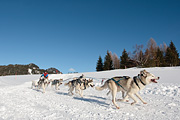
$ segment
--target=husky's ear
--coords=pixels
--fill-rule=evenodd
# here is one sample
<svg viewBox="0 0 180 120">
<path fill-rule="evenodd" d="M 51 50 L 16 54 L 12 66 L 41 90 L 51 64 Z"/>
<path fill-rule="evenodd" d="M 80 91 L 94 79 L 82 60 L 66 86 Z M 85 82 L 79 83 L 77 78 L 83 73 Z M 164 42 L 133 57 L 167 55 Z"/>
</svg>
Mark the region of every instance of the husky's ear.
<svg viewBox="0 0 180 120">
<path fill-rule="evenodd" d="M 142 70 L 140 73 L 141 76 L 146 77 L 147 77 L 147 73 L 146 75 L 147 71 L 146 70 Z"/>
</svg>

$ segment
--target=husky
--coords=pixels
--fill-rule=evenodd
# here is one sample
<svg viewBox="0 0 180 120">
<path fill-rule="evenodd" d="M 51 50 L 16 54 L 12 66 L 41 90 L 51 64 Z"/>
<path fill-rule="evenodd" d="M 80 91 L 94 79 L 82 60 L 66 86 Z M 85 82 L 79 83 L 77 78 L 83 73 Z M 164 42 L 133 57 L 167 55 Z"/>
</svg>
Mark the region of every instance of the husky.
<svg viewBox="0 0 180 120">
<path fill-rule="evenodd" d="M 83 96 L 83 90 L 84 90 L 89 87 L 92 86 L 90 87 L 94 87 L 93 80 L 94 79 L 88 79 L 90 80 L 83 79 L 83 80 L 78 78 L 78 79 L 75 78 L 74 80 L 70 81 L 69 82 L 64 84 L 64 85 L 69 87 L 69 91 L 68 89 L 69 92 L 67 93 L 73 95 L 73 91 L 75 88 L 75 92 L 79 94 L 82 98 Z"/>
<path fill-rule="evenodd" d="M 56 91 L 57 90 L 60 90 L 59 87 L 62 83 L 63 81 L 63 79 L 54 79 L 49 81 L 51 82 L 51 87 L 55 86 Z"/>
<path fill-rule="evenodd" d="M 38 86 L 38 81 L 33 80 L 32 83 L 31 89 L 36 88 L 37 90 Z"/>
<path fill-rule="evenodd" d="M 38 86 L 39 90 L 41 87 L 43 89 L 43 93 L 45 93 L 46 86 L 47 88 L 48 86 L 50 83 L 50 81 L 49 80 L 44 78 L 45 77 L 41 77 L 38 82 Z"/>
<path fill-rule="evenodd" d="M 138 102 L 136 98 L 133 96 L 135 95 L 141 100 L 143 104 L 147 104 L 141 97 L 138 93 L 141 90 L 145 88 L 145 86 L 151 83 L 157 83 L 156 79 L 157 80 L 159 80 L 160 77 L 156 77 L 151 73 L 147 72 L 146 70 L 142 70 L 138 76 L 135 76 L 132 78 L 128 76 L 116 77 L 114 77 L 106 81 L 103 86 L 99 87 L 96 87 L 95 89 L 100 91 L 107 88 L 109 89 L 112 95 L 112 101 L 113 103 L 116 107 L 117 109 L 121 108 L 116 104 L 116 100 L 115 100 L 117 92 L 121 91 L 126 93 L 125 97 L 122 98 L 124 99 L 118 99 L 118 101 L 122 101 L 125 102 L 129 96 L 131 98 L 135 101 L 130 104 L 132 105 L 136 104 Z"/>
</svg>

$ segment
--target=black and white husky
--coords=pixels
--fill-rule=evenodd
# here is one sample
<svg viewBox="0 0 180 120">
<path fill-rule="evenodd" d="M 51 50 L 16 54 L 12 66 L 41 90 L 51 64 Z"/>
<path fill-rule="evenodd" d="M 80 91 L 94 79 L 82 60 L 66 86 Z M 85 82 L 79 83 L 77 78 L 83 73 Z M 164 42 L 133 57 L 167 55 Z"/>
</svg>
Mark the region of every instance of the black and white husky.
<svg viewBox="0 0 180 120">
<path fill-rule="evenodd" d="M 43 93 L 45 93 L 45 90 L 47 86 L 48 86 L 50 82 L 47 78 L 42 77 L 38 80 L 40 81 L 32 81 L 32 87 L 31 85 L 32 90 L 34 88 L 38 89 L 37 88 L 39 89 L 42 88 L 43 89 Z"/>
</svg>

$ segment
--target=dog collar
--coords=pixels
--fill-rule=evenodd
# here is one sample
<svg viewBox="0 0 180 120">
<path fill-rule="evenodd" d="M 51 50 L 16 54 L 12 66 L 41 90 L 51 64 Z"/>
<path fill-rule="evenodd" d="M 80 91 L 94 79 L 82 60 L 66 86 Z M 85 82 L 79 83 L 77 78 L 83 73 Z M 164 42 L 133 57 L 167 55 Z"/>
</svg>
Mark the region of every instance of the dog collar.
<svg viewBox="0 0 180 120">
<path fill-rule="evenodd" d="M 136 77 L 133 77 L 133 79 L 135 83 L 138 87 L 140 90 L 140 88 L 136 80 L 137 78 L 138 77 L 138 78 L 143 85 L 145 86 L 146 84 L 142 82 L 141 78 L 138 76 L 134 76 Z"/>
<path fill-rule="evenodd" d="M 138 77 L 141 83 L 145 86 L 146 84 L 142 82 L 141 78 L 140 78 L 138 74 Z"/>
</svg>

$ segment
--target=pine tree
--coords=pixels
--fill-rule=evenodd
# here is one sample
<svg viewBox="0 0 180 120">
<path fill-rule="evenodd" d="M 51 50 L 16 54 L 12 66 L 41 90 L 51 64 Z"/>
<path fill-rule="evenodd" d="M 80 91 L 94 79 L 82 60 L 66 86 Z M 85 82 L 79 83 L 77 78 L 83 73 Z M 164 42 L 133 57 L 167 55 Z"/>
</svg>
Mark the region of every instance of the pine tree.
<svg viewBox="0 0 180 120">
<path fill-rule="evenodd" d="M 179 53 L 178 53 L 176 48 L 173 42 L 171 40 L 169 47 L 168 47 L 166 52 L 165 59 L 167 66 L 177 66 L 179 63 Z"/>
<path fill-rule="evenodd" d="M 166 66 L 173 66 L 172 63 L 173 59 L 173 55 L 171 50 L 168 46 L 165 57 Z"/>
<path fill-rule="evenodd" d="M 121 68 L 125 69 L 129 67 L 128 64 L 130 59 L 125 49 L 124 49 L 122 53 L 122 56 L 120 58 L 120 68 Z"/>
<path fill-rule="evenodd" d="M 112 70 L 113 68 L 113 66 L 111 56 L 109 52 L 110 51 L 107 51 L 107 55 L 105 57 L 103 70 Z"/>
<path fill-rule="evenodd" d="M 100 55 L 97 63 L 96 71 L 103 71 L 103 65 L 101 56 Z"/>
<path fill-rule="evenodd" d="M 162 52 L 158 46 L 156 54 L 156 60 L 155 60 L 157 68 L 158 67 L 164 67 L 165 66 L 165 62 L 163 54 L 163 50 Z"/>
</svg>

